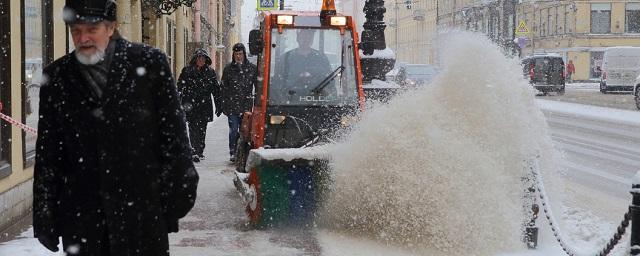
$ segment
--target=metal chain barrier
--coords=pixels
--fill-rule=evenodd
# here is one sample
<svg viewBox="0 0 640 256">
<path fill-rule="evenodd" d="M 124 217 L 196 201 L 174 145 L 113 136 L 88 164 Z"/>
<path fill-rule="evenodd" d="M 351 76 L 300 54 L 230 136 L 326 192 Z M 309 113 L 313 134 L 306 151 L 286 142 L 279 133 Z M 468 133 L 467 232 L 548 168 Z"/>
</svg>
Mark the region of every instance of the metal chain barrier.
<svg viewBox="0 0 640 256">
<path fill-rule="evenodd" d="M 26 132 L 33 134 L 37 134 L 37 130 L 24 124 L 17 120 L 16 120 L 9 116 L 2 113 L 0 113 L 0 118 L 8 122 L 9 123 L 17 126 Z M 2 111 L 3 107 L 2 103 L 0 101 L 0 111 Z"/>
<path fill-rule="evenodd" d="M 530 163 L 529 167 L 535 179 L 534 180 L 539 197 L 543 206 L 543 210 L 553 233 L 557 241 L 565 253 L 570 256 L 577 256 L 575 249 L 570 247 L 564 240 L 556 221 L 551 211 L 549 202 L 547 201 L 547 197 L 545 193 L 543 180 L 538 171 L 537 161 L 538 155 L 534 163 Z M 602 250 L 594 255 L 600 256 L 604 256 L 609 254 L 613 248 L 617 245 L 624 234 L 629 224 L 631 216 L 629 211 L 624 214 L 623 220 L 617 228 L 617 231 Z"/>
</svg>

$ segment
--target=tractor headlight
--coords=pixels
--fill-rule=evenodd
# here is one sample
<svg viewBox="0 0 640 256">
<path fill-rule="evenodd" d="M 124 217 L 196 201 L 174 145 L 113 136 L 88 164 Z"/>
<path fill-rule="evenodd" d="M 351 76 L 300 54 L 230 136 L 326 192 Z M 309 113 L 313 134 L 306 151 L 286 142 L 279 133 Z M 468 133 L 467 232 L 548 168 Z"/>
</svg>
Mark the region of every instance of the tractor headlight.
<svg viewBox="0 0 640 256">
<path fill-rule="evenodd" d="M 330 25 L 335 26 L 345 26 L 346 24 L 346 17 L 340 16 L 335 16 L 330 18 Z"/>
<path fill-rule="evenodd" d="M 270 117 L 270 124 L 274 125 L 277 124 L 283 124 L 286 118 L 286 116 L 277 115 L 273 115 L 271 116 Z"/>
<path fill-rule="evenodd" d="M 277 24 L 280 25 L 292 25 L 293 23 L 293 16 L 289 15 L 279 15 L 281 16 L 277 16 Z"/>
</svg>

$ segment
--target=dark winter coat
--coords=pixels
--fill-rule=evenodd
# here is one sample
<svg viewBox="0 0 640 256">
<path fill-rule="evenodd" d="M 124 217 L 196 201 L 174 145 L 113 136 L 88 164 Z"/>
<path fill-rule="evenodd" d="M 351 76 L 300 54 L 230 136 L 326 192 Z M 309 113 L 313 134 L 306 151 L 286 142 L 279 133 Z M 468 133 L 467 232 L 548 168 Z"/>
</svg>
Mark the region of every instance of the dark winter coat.
<svg viewBox="0 0 640 256">
<path fill-rule="evenodd" d="M 103 235 L 108 231 L 111 252 L 115 255 L 168 255 L 168 232 L 177 232 L 177 221 L 193 207 L 198 176 L 193 166 L 186 130 L 185 118 L 166 56 L 159 50 L 117 38 L 106 86 L 101 97 L 97 97 L 87 85 L 78 71 L 81 66 L 72 53 L 64 56 L 45 68 L 44 73 L 48 79 L 42 85 L 40 93 L 40 106 L 33 190 L 33 223 L 35 236 L 49 236 L 78 237 L 93 241 L 103 239 Z M 88 255 L 100 255 L 91 248 L 80 248 Z"/>
<path fill-rule="evenodd" d="M 245 51 L 243 64 L 240 64 L 233 61 L 224 68 L 222 77 L 221 94 L 219 102 L 215 106 L 221 106 L 221 110 L 225 115 L 240 114 L 246 111 L 251 111 L 253 102 L 253 91 L 257 81 L 257 67 L 248 61 L 246 55 L 246 51 Z"/>
<path fill-rule="evenodd" d="M 179 78 L 177 86 L 181 96 L 182 105 L 185 110 L 187 118 L 191 123 L 197 120 L 204 120 L 208 122 L 213 121 L 213 105 L 211 95 L 217 97 L 219 93 L 219 85 L 215 71 L 209 67 L 212 63 L 211 59 L 203 49 L 199 49 L 193 56 L 188 66 L 183 68 Z M 198 56 L 204 56 L 206 60 L 205 66 L 201 69 L 197 69 L 196 60 Z"/>
</svg>

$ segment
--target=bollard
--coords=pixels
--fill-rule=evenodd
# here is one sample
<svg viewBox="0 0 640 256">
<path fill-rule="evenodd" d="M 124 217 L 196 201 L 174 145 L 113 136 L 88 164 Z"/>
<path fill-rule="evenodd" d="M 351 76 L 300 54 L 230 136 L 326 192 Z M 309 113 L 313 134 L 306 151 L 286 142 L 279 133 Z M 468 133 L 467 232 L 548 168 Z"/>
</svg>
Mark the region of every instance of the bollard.
<svg viewBox="0 0 640 256">
<path fill-rule="evenodd" d="M 631 217 L 631 236 L 630 234 L 631 255 L 640 255 L 640 170 L 634 177 L 632 183 L 632 188 L 630 192 L 632 195 L 632 203 L 629 208 Z"/>
<path fill-rule="evenodd" d="M 539 206 L 535 203 L 534 203 L 531 210 L 532 216 L 530 220 L 525 229 L 526 238 L 525 236 L 525 238 L 527 246 L 529 249 L 536 249 L 538 244 L 538 228 L 536 225 L 536 220 L 538 216 L 539 208 Z"/>
</svg>

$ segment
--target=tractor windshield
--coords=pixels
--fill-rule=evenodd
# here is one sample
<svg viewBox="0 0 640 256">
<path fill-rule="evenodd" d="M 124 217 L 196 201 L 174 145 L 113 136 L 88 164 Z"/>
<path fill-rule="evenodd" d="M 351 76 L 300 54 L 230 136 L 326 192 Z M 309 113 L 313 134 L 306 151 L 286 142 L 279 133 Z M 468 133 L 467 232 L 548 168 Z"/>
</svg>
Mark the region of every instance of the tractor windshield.
<svg viewBox="0 0 640 256">
<path fill-rule="evenodd" d="M 272 32 L 271 69 L 269 88 L 269 105 L 309 105 L 314 106 L 337 105 L 356 105 L 358 101 L 353 40 L 348 30 L 341 34 L 338 29 L 296 28 L 292 29 L 284 29 L 281 34 L 275 28 Z"/>
</svg>

